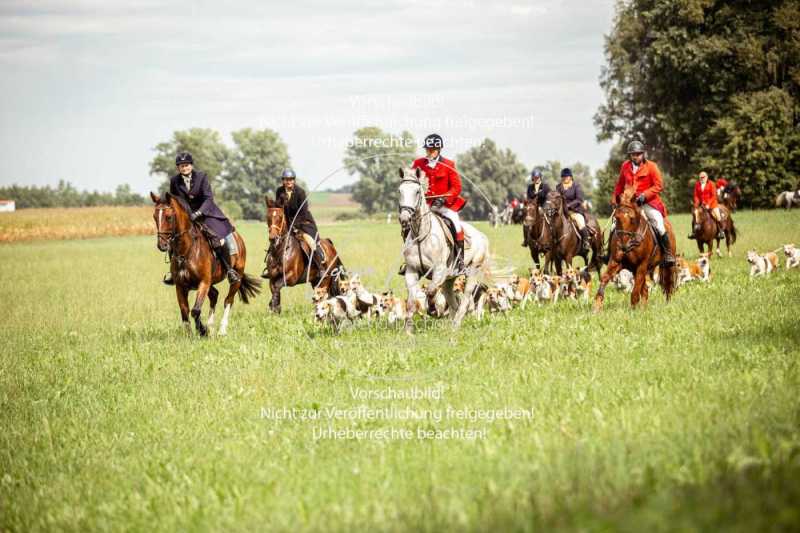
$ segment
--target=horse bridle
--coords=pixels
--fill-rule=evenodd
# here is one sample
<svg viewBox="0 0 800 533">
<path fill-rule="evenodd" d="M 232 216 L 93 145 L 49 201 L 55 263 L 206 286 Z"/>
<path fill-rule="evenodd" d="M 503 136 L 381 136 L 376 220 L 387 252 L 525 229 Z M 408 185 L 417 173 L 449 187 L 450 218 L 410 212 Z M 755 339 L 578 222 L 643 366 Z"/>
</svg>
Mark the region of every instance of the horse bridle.
<svg viewBox="0 0 800 533">
<path fill-rule="evenodd" d="M 415 239 L 419 243 L 427 237 L 427 235 L 423 237 L 420 233 L 422 222 L 422 217 L 418 216 L 423 200 L 424 202 L 421 186 L 418 180 L 407 178 L 401 179 L 401 185 L 406 182 L 415 184 L 420 187 L 420 193 L 418 197 L 417 203 L 415 207 L 402 205 L 398 208 L 398 215 L 405 211 L 409 211 L 411 218 L 409 224 L 411 232 L 416 235 Z"/>
<path fill-rule="evenodd" d="M 174 227 L 168 231 L 161 230 L 161 223 L 163 212 L 168 209 L 173 209 L 172 206 L 157 206 L 156 209 L 159 213 L 157 224 L 157 235 L 160 239 L 163 236 L 169 235 L 171 237 L 167 240 L 168 250 L 171 253 L 174 249 L 174 244 L 179 240 L 181 236 L 188 232 L 189 232 L 194 245 L 194 234 L 190 232 L 191 228 L 180 232 L 176 232 Z"/>
<path fill-rule="evenodd" d="M 614 211 L 621 210 L 623 209 L 631 211 L 638 216 L 636 217 L 639 222 L 636 232 L 620 229 L 615 224 L 614 235 L 619 238 L 621 245 L 621 249 L 625 255 L 643 243 L 648 224 L 647 221 L 642 220 L 641 214 L 631 207 L 627 206 L 617 206 Z M 628 237 L 627 242 L 622 243 L 622 237 Z"/>
</svg>

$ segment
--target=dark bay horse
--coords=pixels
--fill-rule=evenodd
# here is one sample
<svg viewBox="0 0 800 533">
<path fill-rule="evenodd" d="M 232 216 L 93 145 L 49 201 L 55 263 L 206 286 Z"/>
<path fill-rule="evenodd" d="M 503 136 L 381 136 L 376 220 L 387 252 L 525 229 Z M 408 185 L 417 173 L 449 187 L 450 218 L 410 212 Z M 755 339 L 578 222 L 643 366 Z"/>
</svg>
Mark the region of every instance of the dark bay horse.
<svg viewBox="0 0 800 533">
<path fill-rule="evenodd" d="M 531 257 L 537 269 L 541 269 L 540 259 L 540 255 L 546 253 L 539 241 L 541 236 L 544 224 L 544 217 L 536 199 L 524 201 L 525 216 L 523 222 L 523 235 L 530 251 Z M 547 265 L 547 256 L 545 262 Z"/>
<path fill-rule="evenodd" d="M 627 189 L 621 196 L 620 203 L 614 210 L 613 214 L 615 225 L 609 244 L 609 262 L 606 271 L 601 275 L 599 288 L 595 298 L 594 307 L 595 312 L 602 310 L 606 285 L 613 279 L 620 270 L 626 269 L 634 274 L 634 285 L 631 295 L 631 306 L 636 307 L 640 301 L 646 304 L 649 296 L 647 282 L 647 276 L 652 278 L 655 268 L 659 266 L 659 282 L 667 300 L 673 295 L 677 284 L 677 269 L 675 265 L 669 266 L 662 264 L 662 253 L 654 230 L 641 210 L 634 202 L 635 190 Z M 675 236 L 670 221 L 665 219 L 666 230 L 670 236 L 671 252 L 675 253 Z"/>
<path fill-rule="evenodd" d="M 729 182 L 722 190 L 718 191 L 718 198 L 720 203 L 726 207 L 727 207 L 730 212 L 735 212 L 738 206 L 738 202 L 741 197 L 741 188 L 734 182 Z"/>
<path fill-rule="evenodd" d="M 603 232 L 594 216 L 585 213 L 586 226 L 589 230 L 591 261 L 582 249 L 580 236 L 569 217 L 561 194 L 556 191 L 548 193 L 544 208 L 542 230 L 538 240 L 538 246 L 548 255 L 548 261 L 555 264 L 557 274 L 562 275 L 562 262 L 570 267 L 575 256 L 582 257 L 586 266 L 592 266 L 600 276 L 601 265 L 600 257 L 602 253 L 603 241 Z"/>
<path fill-rule="evenodd" d="M 215 259 L 211 247 L 199 226 L 192 222 L 188 214 L 190 210 L 188 205 L 181 199 L 168 193 L 161 197 L 151 192 L 150 196 L 155 205 L 154 215 L 157 231 L 157 248 L 163 252 L 170 251 L 172 276 L 175 282 L 175 287 L 182 320 L 188 332 L 190 332 L 188 294 L 190 290 L 197 290 L 196 300 L 191 310 L 197 332 L 202 336 L 208 335 L 208 329 L 201 321 L 202 306 L 207 295 L 210 303 L 210 310 L 207 327 L 211 327 L 214 322 L 215 309 L 219 293 L 214 285 L 226 279 L 226 273 L 219 261 Z M 240 276 L 240 281 L 230 285 L 229 290 L 224 302 L 224 312 L 217 335 L 226 335 L 230 311 L 237 292 L 245 304 L 260 291 L 260 280 L 245 274 L 246 250 L 244 241 L 237 232 L 235 238 L 239 253 L 231 258 L 231 265 Z"/>
<path fill-rule="evenodd" d="M 717 223 L 714 219 L 710 210 L 703 206 L 693 209 L 692 222 L 692 234 L 697 243 L 700 253 L 704 253 L 706 245 L 709 253 L 713 252 L 713 245 L 715 240 L 717 247 L 717 255 L 721 257 L 720 240 L 718 236 Z M 723 216 L 722 229 L 724 233 L 728 256 L 732 257 L 731 245 L 736 243 L 737 235 L 737 231 L 730 213 L 725 206 L 719 206 L 719 210 Z"/>
<path fill-rule="evenodd" d="M 302 247 L 300 239 L 289 231 L 289 225 L 282 206 L 267 197 L 267 223 L 269 227 L 269 245 L 265 259 L 266 267 L 261 277 L 269 279 L 272 296 L 269 307 L 273 312 L 280 313 L 280 290 L 284 287 L 289 287 L 308 282 L 314 286 L 324 288 L 331 297 L 339 294 L 338 279 L 344 268 L 331 239 L 319 239 L 325 257 L 323 273 L 319 271 Z"/>
</svg>

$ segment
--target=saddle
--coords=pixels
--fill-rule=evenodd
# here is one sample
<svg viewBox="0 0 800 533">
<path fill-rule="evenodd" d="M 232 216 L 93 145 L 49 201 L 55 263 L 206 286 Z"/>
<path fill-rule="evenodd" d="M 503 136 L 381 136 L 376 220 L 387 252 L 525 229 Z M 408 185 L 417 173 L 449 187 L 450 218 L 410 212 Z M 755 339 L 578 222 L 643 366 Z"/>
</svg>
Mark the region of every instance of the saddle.
<svg viewBox="0 0 800 533">
<path fill-rule="evenodd" d="M 293 237 L 297 240 L 302 251 L 308 260 L 310 261 L 313 253 L 311 249 L 305 240 L 301 235 L 302 231 L 294 227 L 293 233 Z M 321 242 L 322 240 L 321 238 L 320 241 L 319 248 L 322 254 L 323 262 L 327 262 L 327 258 L 325 253 L 325 249 Z"/>
</svg>

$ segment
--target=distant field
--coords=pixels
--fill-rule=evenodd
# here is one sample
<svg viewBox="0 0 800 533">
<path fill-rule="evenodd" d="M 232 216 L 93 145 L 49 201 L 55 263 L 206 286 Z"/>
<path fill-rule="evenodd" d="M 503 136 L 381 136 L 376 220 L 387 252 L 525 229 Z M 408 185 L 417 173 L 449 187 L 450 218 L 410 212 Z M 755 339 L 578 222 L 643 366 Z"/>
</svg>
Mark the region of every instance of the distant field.
<svg viewBox="0 0 800 533">
<path fill-rule="evenodd" d="M 24 209 L 11 213 L 0 213 L 0 243 L 43 240 L 81 239 L 114 236 L 146 235 L 154 234 L 155 228 L 152 217 L 153 209 L 149 206 L 140 207 L 103 207 Z M 321 223 L 333 223 L 341 216 L 357 216 L 360 210 L 359 205 L 351 199 L 350 194 L 320 192 L 310 193 L 309 203 L 316 220 Z"/>
<path fill-rule="evenodd" d="M 800 327 L 800 268 L 751 281 L 744 256 L 748 247 L 771 251 L 786 242 L 800 243 L 800 212 L 764 211 L 735 214 L 741 235 L 732 258 L 712 259 L 712 283 L 682 286 L 669 306 L 655 293 L 646 310 L 630 311 L 626 295 L 610 289 L 605 312 L 597 315 L 576 302 L 514 310 L 507 315 L 468 320 L 454 333 L 442 322 L 421 323 L 414 338 L 383 323 L 371 328 L 362 323 L 336 336 L 314 323 L 307 286 L 284 290 L 284 314 L 267 314 L 268 288 L 249 307 L 235 302 L 227 338 L 186 338 L 181 330 L 174 290 L 159 283 L 166 269 L 154 235 L 82 240 L 9 243 L 0 248 L 0 531 L 446 531 L 797 531 L 800 526 Z M 372 408 L 532 409 L 531 420 L 333 420 L 335 429 L 487 430 L 481 440 L 337 440 L 313 438 L 329 422 L 262 419 L 262 408 L 294 408 L 320 413 L 329 408 L 356 409 L 363 405 Z M 324 235 L 334 240 L 346 266 L 361 273 L 368 288 L 404 290 L 397 274 L 401 245 L 397 224 L 358 221 L 320 226 Z M 493 228 L 482 222 L 498 266 L 524 272 L 530 263 L 518 226 Z M 444 386 L 443 400 L 363 400 L 354 398 L 349 388 L 380 389 Z M 248 247 L 248 273 L 260 273 L 265 245 L 264 224 L 245 222 L 238 225 Z M 680 250 L 695 258 L 694 243 L 686 239 L 689 217 L 673 216 Z"/>
<path fill-rule="evenodd" d="M 144 235 L 155 232 L 151 207 L 141 207 L 101 207 L 24 209 L 11 213 L 0 213 L 0 242 L 14 242 L 21 241 L 79 239 L 112 236 Z"/>
</svg>

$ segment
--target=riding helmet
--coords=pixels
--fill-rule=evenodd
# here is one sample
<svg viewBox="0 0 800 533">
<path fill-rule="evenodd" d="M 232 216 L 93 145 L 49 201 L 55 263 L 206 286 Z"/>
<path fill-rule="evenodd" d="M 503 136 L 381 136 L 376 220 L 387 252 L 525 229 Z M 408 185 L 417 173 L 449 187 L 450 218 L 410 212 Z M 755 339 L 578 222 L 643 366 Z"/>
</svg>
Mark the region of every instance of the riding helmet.
<svg viewBox="0 0 800 533">
<path fill-rule="evenodd" d="M 629 143 L 627 149 L 627 154 L 636 153 L 644 153 L 645 149 L 643 143 L 637 140 L 636 140 Z"/>
<path fill-rule="evenodd" d="M 542 178 L 543 175 L 541 170 L 537 168 L 533 170 L 531 174 L 531 177 L 536 178 Z"/>
<path fill-rule="evenodd" d="M 572 177 L 573 175 L 572 170 L 569 168 L 563 168 L 561 171 L 561 178 L 568 177 L 566 176 Z"/>
<path fill-rule="evenodd" d="M 443 149 L 443 138 L 438 134 L 434 133 L 427 136 L 424 141 L 424 148 Z"/>
<path fill-rule="evenodd" d="M 296 176 L 294 171 L 290 168 L 287 168 L 282 172 L 281 179 L 296 179 Z"/>
<path fill-rule="evenodd" d="M 192 155 L 188 152 L 180 152 L 176 157 L 176 166 L 187 163 L 189 164 L 193 164 L 193 160 Z"/>
</svg>

